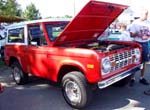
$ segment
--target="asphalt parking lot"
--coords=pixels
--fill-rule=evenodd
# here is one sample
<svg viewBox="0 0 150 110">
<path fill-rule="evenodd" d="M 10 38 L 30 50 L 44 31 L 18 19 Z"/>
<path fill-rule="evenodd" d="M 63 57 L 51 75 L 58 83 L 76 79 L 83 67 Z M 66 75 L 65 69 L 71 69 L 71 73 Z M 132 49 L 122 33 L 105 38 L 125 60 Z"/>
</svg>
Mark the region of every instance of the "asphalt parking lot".
<svg viewBox="0 0 150 110">
<path fill-rule="evenodd" d="M 1 94 L 0 95 L 0 110 L 74 110 L 74 109 L 67 105 L 61 93 L 61 89 L 55 86 L 50 85 L 48 81 L 41 79 L 40 79 L 33 77 L 30 78 L 30 82 L 28 84 L 21 86 L 23 85 L 16 85 L 12 78 L 11 74 L 11 69 L 5 66 L 0 68 L 0 81 L 5 87 L 5 91 Z M 137 72 L 136 77 L 136 81 L 135 86 L 131 87 L 127 86 L 120 88 L 115 87 L 111 87 L 111 86 L 101 90 L 98 90 L 94 91 L 94 94 L 93 99 L 89 106 L 83 110 L 150 110 L 150 96 L 143 95 L 143 91 L 148 89 L 149 88 L 150 90 L 150 86 L 145 86 L 138 83 L 139 77 L 139 72 Z M 147 65 L 146 77 L 149 82 L 150 82 L 150 65 Z"/>
</svg>

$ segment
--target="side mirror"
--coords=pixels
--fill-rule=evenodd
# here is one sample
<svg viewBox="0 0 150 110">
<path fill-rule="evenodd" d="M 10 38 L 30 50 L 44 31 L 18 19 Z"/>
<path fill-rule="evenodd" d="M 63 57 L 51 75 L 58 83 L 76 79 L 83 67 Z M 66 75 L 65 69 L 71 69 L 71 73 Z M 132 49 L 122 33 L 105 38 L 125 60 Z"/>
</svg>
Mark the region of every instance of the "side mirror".
<svg viewBox="0 0 150 110">
<path fill-rule="evenodd" d="M 37 46 L 39 44 L 35 41 L 31 41 L 31 45 L 33 46 Z"/>
</svg>

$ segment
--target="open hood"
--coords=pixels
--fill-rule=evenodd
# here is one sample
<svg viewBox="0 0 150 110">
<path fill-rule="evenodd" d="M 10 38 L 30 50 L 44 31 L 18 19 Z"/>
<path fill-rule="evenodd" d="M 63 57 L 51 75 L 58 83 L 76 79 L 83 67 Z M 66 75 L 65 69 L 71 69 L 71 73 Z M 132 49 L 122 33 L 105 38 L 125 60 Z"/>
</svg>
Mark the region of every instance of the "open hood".
<svg viewBox="0 0 150 110">
<path fill-rule="evenodd" d="M 111 3 L 103 2 L 92 0 L 91 1 L 90 0 L 69 24 L 68 24 L 64 30 L 56 40 L 54 43 L 54 45 L 58 45 L 65 44 L 73 42 L 81 42 L 87 40 L 96 40 L 105 30 L 127 7 L 128 6 L 122 5 Z"/>
</svg>

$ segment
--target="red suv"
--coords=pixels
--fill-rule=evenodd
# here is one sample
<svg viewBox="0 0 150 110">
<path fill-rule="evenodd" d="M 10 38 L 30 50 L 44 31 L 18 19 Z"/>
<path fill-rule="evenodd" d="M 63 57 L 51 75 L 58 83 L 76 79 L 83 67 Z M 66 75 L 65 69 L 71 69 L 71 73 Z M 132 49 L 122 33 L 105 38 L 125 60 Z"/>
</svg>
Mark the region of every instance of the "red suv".
<svg viewBox="0 0 150 110">
<path fill-rule="evenodd" d="M 74 19 L 56 19 L 38 20 L 25 22 L 11 25 L 8 29 L 5 50 L 5 61 L 7 65 L 13 67 L 13 77 L 17 84 L 23 84 L 27 82 L 29 73 L 33 75 L 47 79 L 61 84 L 62 89 L 62 93 L 65 99 L 68 104 L 75 108 L 82 108 L 86 106 L 90 101 L 92 94 L 92 87 L 96 85 L 101 89 L 113 84 L 120 86 L 127 84 L 130 78 L 131 74 L 138 70 L 141 65 L 141 46 L 134 42 L 111 41 L 105 40 L 96 40 L 101 36 L 105 30 L 122 12 L 127 6 L 117 4 L 101 2 L 92 0 L 93 1 L 88 2 L 84 8 L 78 13 Z"/>
</svg>

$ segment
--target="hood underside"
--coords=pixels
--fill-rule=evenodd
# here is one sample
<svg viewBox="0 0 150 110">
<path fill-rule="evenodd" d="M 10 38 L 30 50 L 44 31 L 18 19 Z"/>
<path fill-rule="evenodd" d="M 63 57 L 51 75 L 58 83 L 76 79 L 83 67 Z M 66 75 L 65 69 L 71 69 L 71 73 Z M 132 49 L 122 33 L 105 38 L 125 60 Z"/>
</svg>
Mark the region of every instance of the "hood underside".
<svg viewBox="0 0 150 110">
<path fill-rule="evenodd" d="M 70 23 L 68 24 L 64 30 L 56 40 L 54 43 L 54 45 L 58 45 L 65 44 L 73 42 L 80 42 L 88 40 L 96 40 L 105 30 L 127 7 L 128 6 L 116 4 L 112 3 L 109 3 L 92 0 L 93 1 L 89 1 Z"/>
</svg>

